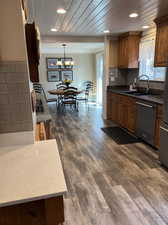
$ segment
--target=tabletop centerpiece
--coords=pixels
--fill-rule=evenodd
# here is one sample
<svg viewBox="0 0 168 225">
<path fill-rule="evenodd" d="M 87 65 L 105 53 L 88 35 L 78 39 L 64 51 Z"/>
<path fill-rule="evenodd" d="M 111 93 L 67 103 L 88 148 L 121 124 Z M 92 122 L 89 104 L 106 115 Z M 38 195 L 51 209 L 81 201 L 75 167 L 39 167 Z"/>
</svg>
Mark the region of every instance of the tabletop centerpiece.
<svg viewBox="0 0 168 225">
<path fill-rule="evenodd" d="M 72 80 L 65 79 L 63 82 L 68 88 L 69 86 L 72 82 Z"/>
</svg>

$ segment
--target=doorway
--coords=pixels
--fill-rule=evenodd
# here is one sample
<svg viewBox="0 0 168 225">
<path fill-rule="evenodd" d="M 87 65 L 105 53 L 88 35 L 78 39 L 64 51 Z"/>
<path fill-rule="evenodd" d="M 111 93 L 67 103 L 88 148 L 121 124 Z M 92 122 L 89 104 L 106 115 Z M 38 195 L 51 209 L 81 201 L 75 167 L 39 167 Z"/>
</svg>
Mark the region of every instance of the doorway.
<svg viewBox="0 0 168 225">
<path fill-rule="evenodd" d="M 97 83 L 96 87 L 97 85 L 96 94 L 96 102 L 98 105 L 102 105 L 103 91 L 103 81 L 104 65 L 104 54 L 102 53 L 98 53 L 96 56 L 96 79 Z"/>
</svg>

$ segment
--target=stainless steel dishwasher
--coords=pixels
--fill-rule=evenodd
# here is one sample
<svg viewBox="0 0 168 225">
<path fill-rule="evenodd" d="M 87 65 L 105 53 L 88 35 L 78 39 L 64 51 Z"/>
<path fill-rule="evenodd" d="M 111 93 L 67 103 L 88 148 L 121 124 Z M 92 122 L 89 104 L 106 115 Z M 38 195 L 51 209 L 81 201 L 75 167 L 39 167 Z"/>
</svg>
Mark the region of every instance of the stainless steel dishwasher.
<svg viewBox="0 0 168 225">
<path fill-rule="evenodd" d="M 141 138 L 148 143 L 154 146 L 155 129 L 156 115 L 156 105 L 154 104 L 142 101 L 138 101 L 136 102 L 137 108 L 137 115 L 136 132 L 137 136 Z"/>
</svg>

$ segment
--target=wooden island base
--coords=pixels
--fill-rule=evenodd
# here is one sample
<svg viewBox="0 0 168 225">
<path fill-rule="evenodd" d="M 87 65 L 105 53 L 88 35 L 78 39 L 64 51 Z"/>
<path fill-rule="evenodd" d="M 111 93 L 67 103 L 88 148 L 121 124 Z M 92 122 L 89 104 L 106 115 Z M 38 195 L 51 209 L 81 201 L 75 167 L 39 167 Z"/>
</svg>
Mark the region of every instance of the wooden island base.
<svg viewBox="0 0 168 225">
<path fill-rule="evenodd" d="M 20 204 L 10 206 L 2 207 L 0 209 L 0 225 L 63 225 L 64 221 L 64 213 L 63 196 L 57 196 L 59 197 L 55 197 L 47 199 L 39 200 L 31 202 Z"/>
</svg>

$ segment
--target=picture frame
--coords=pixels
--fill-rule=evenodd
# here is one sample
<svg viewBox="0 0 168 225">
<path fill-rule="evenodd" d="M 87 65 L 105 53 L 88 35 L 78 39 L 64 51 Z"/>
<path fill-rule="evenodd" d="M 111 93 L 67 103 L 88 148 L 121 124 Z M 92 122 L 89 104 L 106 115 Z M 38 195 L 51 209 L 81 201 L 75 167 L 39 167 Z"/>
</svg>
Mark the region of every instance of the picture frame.
<svg viewBox="0 0 168 225">
<path fill-rule="evenodd" d="M 66 80 L 64 79 L 73 80 L 73 71 L 71 70 L 62 70 L 61 73 L 61 81 L 62 81 Z"/>
<path fill-rule="evenodd" d="M 51 70 L 52 71 L 47 71 L 47 78 L 48 82 L 59 82 L 60 80 L 60 71 L 56 70 L 55 71 Z"/>
<path fill-rule="evenodd" d="M 46 58 L 47 70 L 53 70 L 61 68 L 60 67 L 60 66 L 57 65 L 58 60 L 60 60 L 60 58 Z"/>
</svg>

